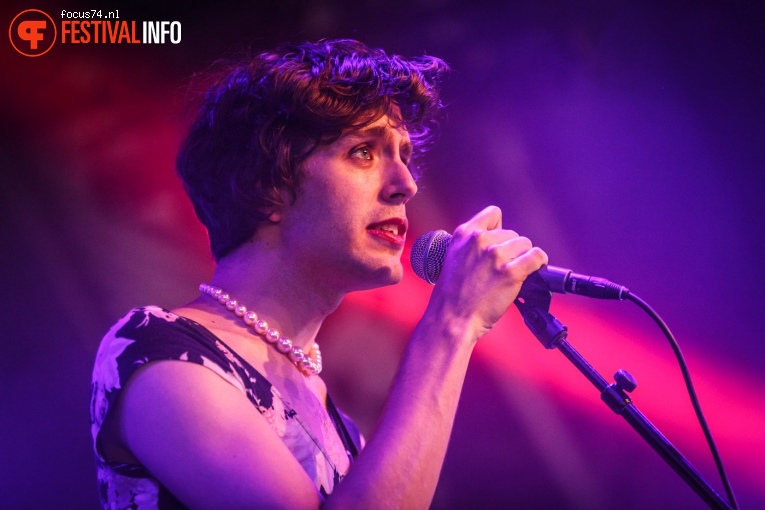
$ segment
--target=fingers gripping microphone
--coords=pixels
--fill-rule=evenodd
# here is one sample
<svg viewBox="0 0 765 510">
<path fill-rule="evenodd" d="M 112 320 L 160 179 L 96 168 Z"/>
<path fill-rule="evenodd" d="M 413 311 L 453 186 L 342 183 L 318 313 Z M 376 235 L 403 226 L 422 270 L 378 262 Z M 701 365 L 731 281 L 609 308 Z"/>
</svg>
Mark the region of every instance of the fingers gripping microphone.
<svg viewBox="0 0 765 510">
<path fill-rule="evenodd" d="M 548 265 L 543 267 L 537 272 L 551 293 L 568 293 L 603 299 L 625 299 L 629 294 L 629 289 L 605 279 L 575 273 L 571 270 Z M 418 237 L 413 244 L 410 256 L 411 265 L 416 275 L 431 284 L 435 284 L 442 270 L 446 253 L 453 236 L 442 230 L 428 232 Z"/>
</svg>

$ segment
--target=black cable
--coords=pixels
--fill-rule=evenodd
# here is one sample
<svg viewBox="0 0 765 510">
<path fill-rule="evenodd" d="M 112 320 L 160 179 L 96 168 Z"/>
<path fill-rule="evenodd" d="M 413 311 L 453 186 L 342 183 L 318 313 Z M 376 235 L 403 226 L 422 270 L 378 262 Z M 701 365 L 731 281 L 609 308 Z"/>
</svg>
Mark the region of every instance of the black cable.
<svg viewBox="0 0 765 510">
<path fill-rule="evenodd" d="M 655 321 L 669 341 L 679 364 L 693 407 L 709 446 L 730 503 L 734 510 L 738 510 L 738 506 L 722 462 L 719 452 L 701 408 L 693 383 L 683 355 L 676 340 L 666 324 L 650 306 L 640 298 L 633 293 L 629 293 L 626 298 L 635 303 L 642 309 Z"/>
</svg>

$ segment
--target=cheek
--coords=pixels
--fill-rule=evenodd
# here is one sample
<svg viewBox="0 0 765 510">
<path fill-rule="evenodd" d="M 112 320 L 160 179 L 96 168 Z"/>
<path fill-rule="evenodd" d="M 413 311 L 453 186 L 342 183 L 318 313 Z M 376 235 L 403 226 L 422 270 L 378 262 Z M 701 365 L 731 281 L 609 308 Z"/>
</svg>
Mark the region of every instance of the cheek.
<svg viewBox="0 0 765 510">
<path fill-rule="evenodd" d="M 317 160 L 302 183 L 302 191 L 295 204 L 304 220 L 321 224 L 325 224 L 338 234 L 344 230 L 358 230 L 359 223 L 364 223 L 368 218 L 370 209 L 374 206 L 376 200 L 375 191 L 378 185 L 375 172 L 361 169 L 331 161 Z"/>
<path fill-rule="evenodd" d="M 311 200 L 316 204 L 317 209 L 321 208 L 331 212 L 333 216 L 354 215 L 364 212 L 365 202 L 368 208 L 372 186 L 371 182 L 366 182 L 360 177 L 354 178 L 337 179 L 317 182 L 311 191 Z"/>
<path fill-rule="evenodd" d="M 351 197 L 330 187 L 323 188 L 315 187 L 298 198 L 292 209 L 288 211 L 290 223 L 294 227 L 298 227 L 305 232 L 305 228 L 317 235 L 327 235 L 330 231 L 335 238 L 346 237 L 343 232 L 349 231 L 354 222 L 353 217 L 359 214 L 360 210 L 359 204 L 355 203 Z"/>
</svg>

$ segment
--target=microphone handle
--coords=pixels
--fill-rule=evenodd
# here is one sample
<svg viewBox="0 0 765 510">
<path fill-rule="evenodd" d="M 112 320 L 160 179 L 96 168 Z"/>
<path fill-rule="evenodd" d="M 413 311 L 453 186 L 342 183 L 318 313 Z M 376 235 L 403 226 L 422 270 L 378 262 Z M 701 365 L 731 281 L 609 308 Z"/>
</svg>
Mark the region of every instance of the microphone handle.
<svg viewBox="0 0 765 510">
<path fill-rule="evenodd" d="M 602 299 L 615 299 L 624 300 L 629 294 L 629 289 L 621 285 L 612 282 L 604 278 L 594 277 L 576 273 L 571 270 L 554 266 L 546 265 L 541 268 L 538 272 L 549 288 L 550 292 L 563 293 L 568 293 Z"/>
<path fill-rule="evenodd" d="M 603 299 L 625 299 L 629 294 L 629 289 L 605 279 L 575 273 L 571 270 L 554 266 L 546 265 L 537 272 L 550 292 L 560 293 L 564 294 L 568 293 Z M 428 232 L 420 236 L 413 245 L 410 258 L 413 269 L 418 276 L 433 285 L 439 277 L 447 251 L 453 236 L 442 230 Z"/>
</svg>

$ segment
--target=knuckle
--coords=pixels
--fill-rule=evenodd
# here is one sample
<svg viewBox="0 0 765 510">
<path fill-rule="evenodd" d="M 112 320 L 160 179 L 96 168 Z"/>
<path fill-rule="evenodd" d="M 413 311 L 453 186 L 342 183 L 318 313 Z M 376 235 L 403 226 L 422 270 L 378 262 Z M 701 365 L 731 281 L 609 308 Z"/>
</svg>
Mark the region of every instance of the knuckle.
<svg viewBox="0 0 765 510">
<path fill-rule="evenodd" d="M 531 250 L 536 260 L 542 264 L 546 264 L 548 261 L 548 256 L 545 251 L 538 247 L 533 247 Z"/>
<path fill-rule="evenodd" d="M 474 230 L 469 233 L 469 241 L 471 245 L 481 250 L 486 244 L 486 231 L 482 230 Z"/>
<path fill-rule="evenodd" d="M 512 282 L 519 281 L 519 270 L 516 265 L 511 263 L 507 263 L 499 267 L 498 270 L 502 278 L 508 281 Z"/>
<path fill-rule="evenodd" d="M 528 237 L 524 236 L 521 236 L 517 239 L 519 239 L 519 241 L 525 244 L 527 244 L 531 247 L 532 246 L 532 242 L 531 241 Z"/>
<path fill-rule="evenodd" d="M 486 210 L 489 214 L 501 217 L 502 213 L 501 209 L 499 207 L 494 205 L 491 205 L 486 208 Z"/>
<path fill-rule="evenodd" d="M 459 226 L 455 229 L 452 236 L 458 239 L 464 239 L 469 233 L 469 232 L 467 228 L 464 224 Z"/>
<path fill-rule="evenodd" d="M 484 249 L 489 259 L 493 264 L 496 269 L 501 269 L 506 262 L 504 257 L 502 251 L 498 245 L 491 245 Z"/>
<path fill-rule="evenodd" d="M 522 247 L 526 248 L 527 250 L 531 250 L 533 246 L 533 245 L 530 239 L 524 236 L 520 236 L 516 238 L 515 237 L 515 242 Z"/>
</svg>

